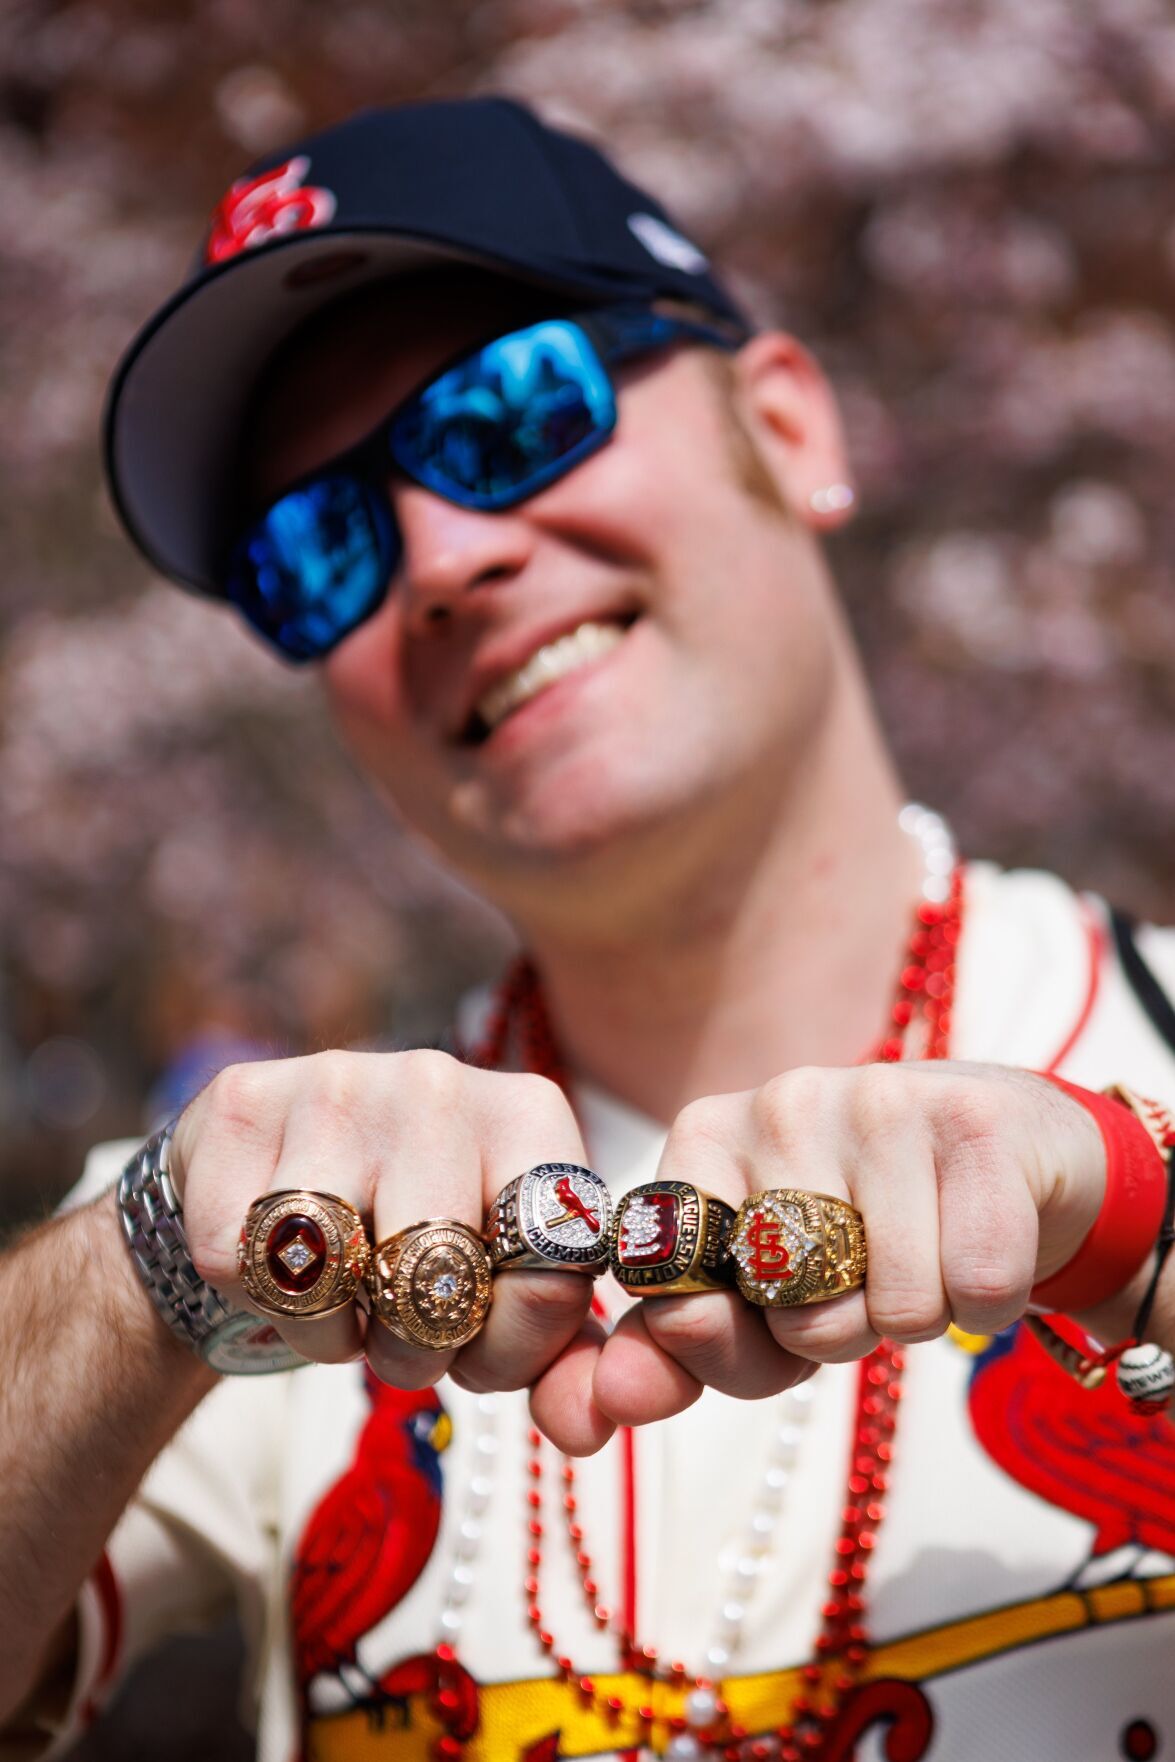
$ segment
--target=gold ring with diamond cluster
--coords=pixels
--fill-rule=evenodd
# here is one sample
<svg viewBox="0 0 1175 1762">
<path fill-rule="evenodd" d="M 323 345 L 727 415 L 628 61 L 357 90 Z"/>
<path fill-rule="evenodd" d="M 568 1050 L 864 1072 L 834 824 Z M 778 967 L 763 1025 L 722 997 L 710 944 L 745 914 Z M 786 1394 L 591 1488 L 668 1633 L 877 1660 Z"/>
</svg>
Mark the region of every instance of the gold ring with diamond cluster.
<svg viewBox="0 0 1175 1762">
<path fill-rule="evenodd" d="M 863 1216 L 847 1202 L 826 1194 L 785 1188 L 752 1194 L 740 1207 L 728 1245 L 738 1286 L 744 1299 L 757 1306 L 778 1308 L 808 1305 L 831 1299 L 864 1285 L 866 1273 L 866 1241 Z"/>
<path fill-rule="evenodd" d="M 298 1189 L 269 1192 L 253 1202 L 246 1215 L 238 1243 L 238 1271 L 245 1290 L 258 1309 L 285 1318 L 318 1318 L 338 1311 L 353 1301 L 367 1272 L 371 1250 L 360 1213 L 345 1200 L 329 1193 Z"/>
<path fill-rule="evenodd" d="M 453 1350 L 469 1342 L 481 1329 L 489 1310 L 492 1293 L 490 1254 L 480 1236 L 468 1226 L 454 1219 L 427 1219 L 378 1243 L 366 1279 L 371 1306 L 377 1318 L 405 1343 L 431 1350 Z"/>
<path fill-rule="evenodd" d="M 641 1296 L 692 1294 L 729 1288 L 732 1279 L 727 1244 L 735 1216 L 734 1208 L 689 1183 L 662 1179 L 633 1188 L 618 1204 L 611 1245 L 610 1267 L 618 1283 L 631 1294 Z"/>
</svg>

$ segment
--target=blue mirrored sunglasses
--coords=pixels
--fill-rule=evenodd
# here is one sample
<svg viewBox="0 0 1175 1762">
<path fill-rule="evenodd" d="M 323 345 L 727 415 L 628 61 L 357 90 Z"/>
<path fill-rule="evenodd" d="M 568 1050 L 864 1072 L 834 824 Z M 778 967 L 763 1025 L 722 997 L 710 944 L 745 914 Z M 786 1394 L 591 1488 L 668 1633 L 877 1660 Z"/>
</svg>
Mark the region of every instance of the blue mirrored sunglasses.
<svg viewBox="0 0 1175 1762">
<path fill-rule="evenodd" d="M 409 478 L 457 506 L 491 512 L 509 509 L 551 484 L 604 444 L 616 429 L 616 396 L 606 365 L 686 340 L 732 349 L 745 339 L 733 330 L 664 315 L 645 307 L 619 306 L 530 324 L 466 353 L 416 391 L 358 445 L 289 489 L 251 521 L 231 548 L 224 576 L 225 594 L 261 634 L 291 660 L 308 661 L 324 656 L 381 605 L 400 560 L 401 540 L 387 490 L 388 471 L 394 464 Z"/>
</svg>

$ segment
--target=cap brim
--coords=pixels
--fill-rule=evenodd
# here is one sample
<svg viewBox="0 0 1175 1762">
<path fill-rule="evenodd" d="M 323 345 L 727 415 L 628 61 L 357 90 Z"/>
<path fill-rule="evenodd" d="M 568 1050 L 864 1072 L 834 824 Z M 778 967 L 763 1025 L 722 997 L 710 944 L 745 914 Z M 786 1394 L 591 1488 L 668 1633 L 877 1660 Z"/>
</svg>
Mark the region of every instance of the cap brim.
<svg viewBox="0 0 1175 1762">
<path fill-rule="evenodd" d="M 608 278 L 548 273 L 540 265 L 507 262 L 438 241 L 379 230 L 326 229 L 294 234 L 216 265 L 181 290 L 134 339 L 114 374 L 103 422 L 108 476 L 118 511 L 139 548 L 164 575 L 199 592 L 216 593 L 224 537 L 221 516 L 231 496 L 241 426 L 259 374 L 277 346 L 316 310 L 372 281 L 446 264 L 467 264 L 588 298 L 605 299 L 617 291 Z"/>
</svg>

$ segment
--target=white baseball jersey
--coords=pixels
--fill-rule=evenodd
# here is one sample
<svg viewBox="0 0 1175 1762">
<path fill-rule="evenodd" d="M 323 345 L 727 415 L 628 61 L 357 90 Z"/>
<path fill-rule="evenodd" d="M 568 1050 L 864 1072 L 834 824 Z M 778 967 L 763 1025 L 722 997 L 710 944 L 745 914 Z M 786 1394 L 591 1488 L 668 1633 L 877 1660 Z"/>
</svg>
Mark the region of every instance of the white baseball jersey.
<svg viewBox="0 0 1175 1762">
<path fill-rule="evenodd" d="M 249 1645 L 249 1687 L 262 1762 L 426 1762 L 439 1732 L 455 1730 L 470 1762 L 531 1762 L 668 1748 L 683 1710 L 682 1686 L 624 1672 L 615 1637 L 593 1622 L 563 1520 L 560 1458 L 544 1443 L 546 1503 L 538 1600 L 557 1647 L 627 1709 L 609 1716 L 560 1675 L 527 1621 L 528 1421 L 524 1394 L 480 1398 L 449 1384 L 410 1394 L 379 1388 L 354 1364 L 219 1384 L 151 1469 L 81 1598 L 82 1656 L 72 1711 L 53 1753 L 65 1746 L 135 1659 L 165 1634 L 239 1609 Z M 861 1689 L 828 1739 L 824 1762 L 889 1755 L 919 1762 L 1101 1762 L 1166 1754 L 1175 1738 L 1175 1423 L 1133 1417 L 1113 1387 L 1086 1394 L 1018 1327 L 992 1341 L 949 1337 L 910 1349 L 885 1515 L 868 1580 L 870 1652 Z M 577 1518 L 603 1602 L 631 1609 L 639 1638 L 719 1683 L 732 1716 L 754 1734 L 784 1721 L 818 1633 L 849 1467 L 858 1368 L 836 1365 L 817 1372 L 801 1428 L 789 1398 L 741 1403 L 709 1391 L 678 1418 L 619 1437 L 576 1469 Z M 967 875 L 953 1038 L 955 1057 L 1051 1070 L 1094 1088 L 1116 1079 L 1175 1104 L 1175 1060 L 1125 981 L 1108 939 L 1104 912 L 1051 877 L 972 865 Z M 585 1085 L 575 1095 L 591 1159 L 617 1195 L 655 1176 L 665 1128 Z M 438 1722 L 435 1646 L 450 1637 L 458 1654 L 447 1728 Z M 109 1185 L 134 1145 L 108 1145 L 93 1153 L 80 1194 Z M 1145 930 L 1139 941 L 1154 969 L 1175 991 L 1175 935 Z"/>
</svg>

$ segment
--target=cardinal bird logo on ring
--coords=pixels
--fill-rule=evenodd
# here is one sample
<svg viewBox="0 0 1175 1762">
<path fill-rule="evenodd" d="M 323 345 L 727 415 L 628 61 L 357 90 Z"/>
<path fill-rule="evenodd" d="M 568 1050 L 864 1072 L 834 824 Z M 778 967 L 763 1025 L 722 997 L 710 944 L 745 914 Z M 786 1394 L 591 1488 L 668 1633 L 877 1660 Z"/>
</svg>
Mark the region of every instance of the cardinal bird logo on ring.
<svg viewBox="0 0 1175 1762">
<path fill-rule="evenodd" d="M 213 214 L 205 256 L 207 264 L 219 263 L 283 234 L 324 226 L 333 217 L 337 206 L 335 195 L 325 188 L 305 185 L 303 181 L 310 168 L 310 158 L 297 155 L 279 166 L 256 177 L 236 180 Z"/>
</svg>

